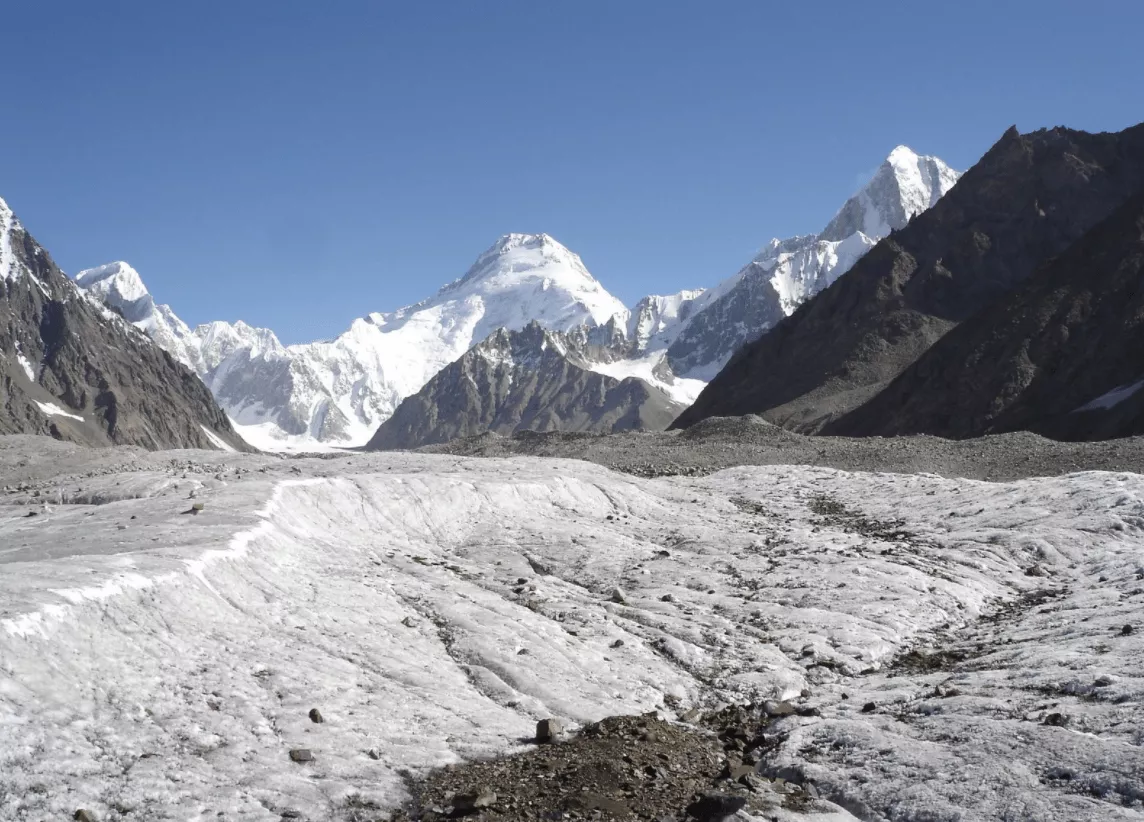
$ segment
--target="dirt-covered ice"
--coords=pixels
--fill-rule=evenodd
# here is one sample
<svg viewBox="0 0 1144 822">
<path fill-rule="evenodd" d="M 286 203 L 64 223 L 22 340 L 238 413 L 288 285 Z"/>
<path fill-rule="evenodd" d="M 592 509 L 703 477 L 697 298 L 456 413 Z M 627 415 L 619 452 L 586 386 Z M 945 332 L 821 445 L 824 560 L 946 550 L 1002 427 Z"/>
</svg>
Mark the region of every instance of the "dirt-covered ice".
<svg viewBox="0 0 1144 822">
<path fill-rule="evenodd" d="M 1096 820 L 1144 818 L 1144 476 L 1095 472 L 1003 483 L 790 466 L 735 468 L 700 478 L 641 479 L 580 461 L 389 454 L 306 460 L 199 452 L 88 451 L 28 437 L 0 442 L 0 628 L 0 819 L 61 819 L 84 807 L 101 819 L 356 819 L 371 804 L 389 808 L 405 799 L 405 773 L 520 749 L 540 717 L 557 715 L 578 723 L 659 708 L 666 717 L 727 702 L 787 699 L 818 710 L 777 720 L 764 771 L 814 785 L 840 818 L 903 820 Z M 293 763 L 289 751 L 305 748 L 314 760 Z"/>
</svg>

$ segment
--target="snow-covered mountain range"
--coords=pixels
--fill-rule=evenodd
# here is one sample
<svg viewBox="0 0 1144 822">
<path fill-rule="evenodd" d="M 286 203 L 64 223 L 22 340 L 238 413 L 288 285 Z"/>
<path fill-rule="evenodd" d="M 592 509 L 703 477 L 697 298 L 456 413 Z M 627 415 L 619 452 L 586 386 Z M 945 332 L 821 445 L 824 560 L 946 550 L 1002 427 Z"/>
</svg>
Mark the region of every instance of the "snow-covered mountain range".
<svg viewBox="0 0 1144 822">
<path fill-rule="evenodd" d="M 849 200 L 820 234 L 772 240 L 750 264 L 715 287 L 644 297 L 630 310 L 594 279 L 577 255 L 546 234 L 507 234 L 481 255 L 466 274 L 419 303 L 387 313 L 372 313 L 353 322 L 348 330 L 332 340 L 283 347 L 273 331 L 217 321 L 191 329 L 167 306 L 155 303 L 136 271 L 122 261 L 79 273 L 76 283 L 147 333 L 162 347 L 200 374 L 244 437 L 255 446 L 269 449 L 364 444 L 405 398 L 416 393 L 437 373 L 498 330 L 520 331 L 533 322 L 555 333 L 597 328 L 589 355 L 579 354 L 577 364 L 617 379 L 636 377 L 665 392 L 676 403 L 689 404 L 740 345 L 753 339 L 839 277 L 878 240 L 936 202 L 959 177 L 941 161 L 898 146 L 868 184 Z"/>
<path fill-rule="evenodd" d="M 135 445 L 150 448 L 221 448 L 227 450 L 246 447 L 233 431 L 226 414 L 193 372 L 177 364 L 124 317 L 143 319 L 157 313 L 140 281 L 111 275 L 89 284 L 108 301 L 120 303 L 122 318 L 65 275 L 0 198 L 0 434 L 38 434 L 91 445 Z"/>
</svg>

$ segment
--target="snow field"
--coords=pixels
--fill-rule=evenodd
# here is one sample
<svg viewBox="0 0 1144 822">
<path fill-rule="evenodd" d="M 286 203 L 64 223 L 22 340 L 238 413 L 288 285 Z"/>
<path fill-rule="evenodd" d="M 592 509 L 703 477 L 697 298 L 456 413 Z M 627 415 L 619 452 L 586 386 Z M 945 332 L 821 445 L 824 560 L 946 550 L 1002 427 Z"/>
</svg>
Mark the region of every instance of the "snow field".
<svg viewBox="0 0 1144 822">
<path fill-rule="evenodd" d="M 394 455 L 343 462 L 295 461 L 302 478 L 223 483 L 173 480 L 156 472 L 115 477 L 83 497 L 106 505 L 64 505 L 32 522 L 21 507 L 0 505 L 0 542 L 10 543 L 0 588 L 0 819 L 37 820 L 91 807 L 104 819 L 278 819 L 284 809 L 315 819 L 347 819 L 354 795 L 390 806 L 404 798 L 403 772 L 516 749 L 544 715 L 584 722 L 615 714 L 809 694 L 822 716 L 781 719 L 773 765 L 807 774 L 825 795 L 864 819 L 1141 819 L 1141 635 L 1119 635 L 1142 611 L 1144 481 L 1136 475 L 1095 473 L 1001 485 L 921 476 L 852 474 L 810 467 L 735 468 L 703 479 L 639 480 L 574 461 L 484 460 Z M 945 670 L 914 671 L 889 666 L 899 651 L 916 645 L 927 650 L 970 649 L 976 654 Z M 183 515 L 188 485 L 207 506 L 201 516 Z M 292 764 L 288 750 L 313 750 L 313 764 Z M 1067 726 L 1043 724 L 1052 711 L 1070 715 Z M 306 717 L 313 706 L 326 717 L 320 725 Z"/>
</svg>

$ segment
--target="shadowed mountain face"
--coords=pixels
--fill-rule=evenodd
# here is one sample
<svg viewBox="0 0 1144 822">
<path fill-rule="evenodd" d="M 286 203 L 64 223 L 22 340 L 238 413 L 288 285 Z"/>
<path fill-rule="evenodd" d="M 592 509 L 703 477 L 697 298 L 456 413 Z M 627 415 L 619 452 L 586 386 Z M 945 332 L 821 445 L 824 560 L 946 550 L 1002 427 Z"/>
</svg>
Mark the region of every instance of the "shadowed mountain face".
<svg viewBox="0 0 1144 822">
<path fill-rule="evenodd" d="M 682 428 L 706 417 L 756 413 L 792 429 L 813 432 L 864 404 L 955 326 L 1021 284 L 1040 265 L 1075 242 L 1144 185 L 1144 125 L 1118 133 L 1092 134 L 1059 128 L 1021 135 L 1011 128 L 943 199 L 881 242 L 831 286 L 755 342 L 743 348 L 674 425 Z"/>
<path fill-rule="evenodd" d="M 1018 288 L 952 330 L 870 402 L 826 427 L 824 433 L 850 435 L 926 433 L 953 438 L 1028 429 L 1063 439 L 1098 439 L 1144 433 L 1144 344 L 1144 194 L 1144 189 Z"/>
<path fill-rule="evenodd" d="M 366 447 L 373 450 L 407 449 L 489 432 L 505 435 L 524 430 L 604 433 L 648 429 L 661 430 L 683 409 L 663 392 L 634 377 L 620 380 L 587 369 L 580 358 L 586 351 L 605 342 L 588 339 L 589 332 L 550 332 L 533 322 L 520 331 L 500 329 L 434 376 L 419 392 L 401 402 L 391 418 L 384 422 Z M 593 331 L 603 333 L 607 326 Z"/>
<path fill-rule="evenodd" d="M 157 449 L 229 447 L 247 449 L 200 379 L 117 315 L 83 296 L 0 200 L 0 433 L 42 434 L 94 445 L 113 443 Z"/>
</svg>

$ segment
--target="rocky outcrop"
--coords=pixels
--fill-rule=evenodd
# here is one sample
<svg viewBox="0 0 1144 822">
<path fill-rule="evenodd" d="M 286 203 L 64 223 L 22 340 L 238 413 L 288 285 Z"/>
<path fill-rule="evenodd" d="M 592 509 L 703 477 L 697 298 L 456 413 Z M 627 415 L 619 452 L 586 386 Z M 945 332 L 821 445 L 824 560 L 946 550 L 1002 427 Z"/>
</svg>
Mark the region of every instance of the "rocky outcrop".
<svg viewBox="0 0 1144 822">
<path fill-rule="evenodd" d="M 84 296 L 20 224 L 4 202 L 0 200 L 0 432 L 41 434 L 88 444 L 131 444 L 154 449 L 177 448 L 247 448 L 199 378 L 113 311 Z"/>
<path fill-rule="evenodd" d="M 1144 433 L 1144 320 L 1144 194 L 1144 189 L 1015 290 L 946 335 L 871 401 L 826 428 L 826 432 L 847 435 L 885 435 L 923 433 L 955 438 L 1028 429 L 1052 437 L 1071 439 L 1102 439 Z"/>
<path fill-rule="evenodd" d="M 675 374 L 707 381 L 714 377 L 740 347 L 755 340 L 845 273 L 884 236 L 907 225 L 910 220 L 936 203 L 955 183 L 959 175 L 938 158 L 919 155 L 903 145 L 891 152 L 870 181 L 847 201 L 821 233 L 772 240 L 754 260 L 729 280 L 682 305 L 674 326 L 667 325 L 667 358 Z"/>
<path fill-rule="evenodd" d="M 617 379 L 589 370 L 580 358 L 588 350 L 606 349 L 607 326 L 564 334 L 548 331 L 534 321 L 519 332 L 500 329 L 434 376 L 419 392 L 401 402 L 391 418 L 382 424 L 366 448 L 377 450 L 414 448 L 488 432 L 507 434 L 522 430 L 606 433 L 626 430 L 663 429 L 682 408 L 663 392 L 636 378 Z"/>
<path fill-rule="evenodd" d="M 1144 125 L 1118 133 L 1094 134 L 1058 128 L 1021 135 L 1011 128 L 944 198 L 878 244 L 839 280 L 759 339 L 741 350 L 674 425 L 684 428 L 706 417 L 756 413 L 795 430 L 813 432 L 867 402 L 951 329 L 1022 283 L 1039 265 L 1065 249 L 1111 213 L 1144 183 Z"/>
</svg>

